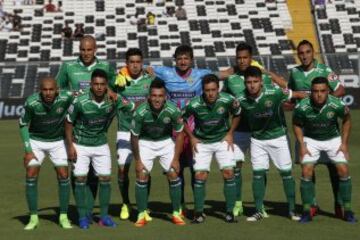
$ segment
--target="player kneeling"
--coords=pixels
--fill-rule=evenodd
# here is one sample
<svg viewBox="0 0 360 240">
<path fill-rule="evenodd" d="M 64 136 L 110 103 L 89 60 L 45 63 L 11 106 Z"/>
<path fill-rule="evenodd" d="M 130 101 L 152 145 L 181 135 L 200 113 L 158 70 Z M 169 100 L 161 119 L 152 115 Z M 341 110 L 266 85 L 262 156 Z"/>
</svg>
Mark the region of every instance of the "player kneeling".
<svg viewBox="0 0 360 240">
<path fill-rule="evenodd" d="M 131 129 L 131 141 L 134 157 L 136 164 L 136 175 L 135 194 L 138 211 L 138 217 L 135 226 L 140 227 L 144 226 L 147 222 L 146 215 L 148 200 L 148 186 L 149 174 L 152 169 L 154 160 L 158 158 L 163 169 L 167 176 L 169 183 L 169 188 L 173 211 L 172 220 L 174 224 L 180 225 L 184 225 L 185 223 L 180 214 L 181 188 L 181 181 L 178 176 L 179 168 L 179 158 L 183 144 L 183 123 L 180 110 L 174 105 L 166 100 L 167 95 L 164 82 L 159 80 L 154 80 L 150 86 L 150 91 L 148 101 L 140 105 L 135 112 L 133 117 Z M 176 141 L 175 145 L 172 139 L 172 130 L 177 131 Z"/>
<path fill-rule="evenodd" d="M 195 178 L 194 191 L 195 213 L 192 223 L 202 223 L 205 219 L 205 215 L 203 214 L 205 198 L 205 184 L 210 170 L 210 166 L 214 153 L 221 170 L 224 180 L 224 192 L 226 204 L 226 211 L 225 222 L 237 222 L 233 213 L 236 197 L 236 187 L 234 175 L 234 170 L 235 165 L 233 143 L 233 134 L 239 122 L 239 118 L 240 110 L 238 102 L 229 94 L 223 92 L 219 93 L 219 80 L 216 75 L 209 74 L 203 77 L 202 83 L 203 95 L 196 97 L 189 102 L 184 111 L 184 117 L 186 121 L 190 116 L 194 116 L 195 126 L 194 133 L 188 127 L 184 128 L 186 133 L 190 139 L 194 154 L 194 164 Z"/>
<path fill-rule="evenodd" d="M 311 93 L 310 97 L 302 100 L 295 108 L 293 119 L 293 126 L 296 137 L 300 144 L 300 158 L 302 166 L 301 192 L 304 212 L 299 222 L 306 223 L 312 220 L 310 209 L 314 196 L 314 185 L 312 178 L 314 167 L 318 160 L 322 151 L 326 153 L 336 167 L 340 179 L 339 188 L 340 195 L 343 202 L 344 210 L 344 220 L 351 223 L 355 223 L 357 221 L 351 209 L 351 196 L 352 186 L 347 163 L 349 156 L 348 147 L 348 143 L 351 126 L 350 114 L 348 109 L 341 100 L 329 94 L 329 84 L 327 78 L 319 77 L 312 80 Z M 342 119 L 342 132 L 341 137 L 338 123 L 338 118 Z"/>
</svg>

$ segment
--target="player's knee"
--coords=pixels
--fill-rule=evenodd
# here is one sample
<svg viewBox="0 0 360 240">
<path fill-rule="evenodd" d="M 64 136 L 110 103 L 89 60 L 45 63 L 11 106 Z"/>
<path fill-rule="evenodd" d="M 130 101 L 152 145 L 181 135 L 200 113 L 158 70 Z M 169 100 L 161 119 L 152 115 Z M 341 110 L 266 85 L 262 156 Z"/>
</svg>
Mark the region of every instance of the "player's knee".
<svg viewBox="0 0 360 240">
<path fill-rule="evenodd" d="M 208 173 L 203 171 L 199 171 L 195 172 L 195 179 L 198 180 L 205 181 L 207 179 Z"/>
<path fill-rule="evenodd" d="M 125 178 L 128 174 L 128 168 L 127 168 L 124 166 L 119 166 L 118 169 L 118 177 L 121 178 Z"/>
<path fill-rule="evenodd" d="M 345 178 L 349 177 L 349 173 L 348 166 L 347 164 L 337 164 L 337 166 L 336 166 L 338 174 L 340 178 Z"/>
<path fill-rule="evenodd" d="M 242 167 L 242 161 L 238 161 L 237 163 L 236 161 L 236 167 L 235 168 L 241 169 Z"/>
<path fill-rule="evenodd" d="M 314 170 L 314 166 L 311 164 L 305 164 L 307 165 L 303 165 L 302 168 L 302 176 L 306 178 L 311 178 L 313 175 Z"/>
<path fill-rule="evenodd" d="M 99 181 L 106 182 L 110 181 L 110 176 L 104 175 L 103 176 L 99 176 Z"/>
<path fill-rule="evenodd" d="M 167 176 L 169 181 L 174 181 L 172 180 L 178 179 L 178 174 L 174 171 L 169 171 L 168 173 L 167 171 Z"/>
<path fill-rule="evenodd" d="M 293 179 L 292 172 L 291 170 L 283 171 L 285 170 L 280 170 L 280 174 L 283 180 L 289 180 Z"/>
<path fill-rule="evenodd" d="M 222 170 L 223 178 L 226 179 L 230 179 L 234 177 L 234 173 L 233 168 L 226 168 Z"/>
<path fill-rule="evenodd" d="M 139 181 L 148 181 L 149 179 L 149 172 L 146 170 L 144 169 L 140 171 L 136 171 L 136 179 Z"/>
<path fill-rule="evenodd" d="M 37 178 L 39 173 L 40 169 L 39 167 L 28 167 L 26 170 L 26 177 L 31 178 Z"/>
<path fill-rule="evenodd" d="M 87 177 L 85 176 L 76 176 L 75 181 L 79 183 L 85 183 L 87 179 Z"/>
<path fill-rule="evenodd" d="M 56 170 L 58 178 L 59 179 L 67 179 L 69 177 L 68 168 L 69 167 L 57 167 Z"/>
</svg>

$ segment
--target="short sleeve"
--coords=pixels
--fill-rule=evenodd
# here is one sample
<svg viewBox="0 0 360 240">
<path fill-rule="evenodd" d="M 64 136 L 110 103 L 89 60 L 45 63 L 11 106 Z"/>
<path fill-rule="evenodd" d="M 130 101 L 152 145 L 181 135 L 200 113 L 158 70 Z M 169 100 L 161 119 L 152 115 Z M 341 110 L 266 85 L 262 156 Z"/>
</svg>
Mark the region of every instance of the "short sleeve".
<svg viewBox="0 0 360 240">
<path fill-rule="evenodd" d="M 78 101 L 78 100 L 79 99 L 75 98 L 70 106 L 69 105 L 67 116 L 67 120 L 68 122 L 73 123 L 75 122 L 79 112 L 79 106 L 80 108 Z"/>
<path fill-rule="evenodd" d="M 177 132 L 181 132 L 183 130 L 184 124 L 183 118 L 181 112 L 177 107 L 176 110 L 174 114 L 173 115 L 173 129 Z"/>
<path fill-rule="evenodd" d="M 24 110 L 19 120 L 20 127 L 29 125 L 32 117 L 32 111 L 27 101 L 26 101 L 24 106 Z"/>
<path fill-rule="evenodd" d="M 293 124 L 295 125 L 302 126 L 300 127 L 304 126 L 304 114 L 299 104 L 297 104 L 294 110 L 293 115 Z"/>
<path fill-rule="evenodd" d="M 132 112 L 135 108 L 135 103 L 132 101 L 128 100 L 123 97 L 119 95 L 118 96 L 117 105 L 117 109 L 121 110 L 125 112 Z"/>
</svg>

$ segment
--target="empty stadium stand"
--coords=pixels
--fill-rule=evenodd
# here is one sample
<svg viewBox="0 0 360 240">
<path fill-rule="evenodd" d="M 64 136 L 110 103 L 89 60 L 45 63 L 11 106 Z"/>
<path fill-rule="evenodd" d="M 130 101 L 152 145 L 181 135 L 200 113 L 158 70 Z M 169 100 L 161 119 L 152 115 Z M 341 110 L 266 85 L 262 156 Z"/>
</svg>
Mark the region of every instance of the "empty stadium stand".
<svg viewBox="0 0 360 240">
<path fill-rule="evenodd" d="M 314 10 L 321 48 L 322 48 L 322 52 L 327 53 L 325 59 L 328 65 L 330 65 L 334 71 L 340 74 L 359 74 L 359 67 L 358 52 L 360 49 L 360 1 L 353 1 L 335 0 L 330 3 L 326 3 L 326 7 L 322 6 L 316 5 Z"/>
<path fill-rule="evenodd" d="M 74 29 L 75 24 L 84 24 L 85 33 L 96 36 L 98 45 L 97 56 L 103 59 L 108 59 L 116 66 L 123 64 L 124 54 L 129 47 L 140 47 L 143 51 L 148 63 L 172 65 L 172 55 L 176 47 L 181 44 L 188 44 L 193 47 L 196 58 L 195 64 L 199 67 L 208 67 L 215 71 L 232 64 L 236 45 L 241 41 L 246 41 L 254 47 L 254 55 L 273 55 L 271 62 L 261 58 L 262 62 L 275 71 L 287 75 L 287 65 L 296 63 L 292 56 L 282 56 L 293 53 L 294 45 L 286 36 L 286 30 L 292 27 L 291 20 L 285 0 L 271 3 L 260 0 L 186 0 L 186 5 L 184 0 L 167 1 L 163 4 L 150 5 L 144 0 L 94 0 L 64 0 L 62 12 L 50 13 L 42 11 L 43 1 L 37 1 L 36 5 L 26 5 L 16 10 L 10 1 L 5 1 L 4 10 L 11 12 L 15 9 L 22 18 L 23 31 L 19 32 L 0 32 L 0 98 L 15 97 L 26 97 L 36 89 L 36 83 L 38 78 L 49 74 L 54 76 L 62 61 L 75 58 L 79 53 L 79 40 L 62 39 L 61 31 L 66 21 Z M 181 20 L 164 14 L 165 7 L 175 7 L 182 4 L 187 13 L 187 19 Z M 138 19 L 145 18 L 148 11 L 153 12 L 156 16 L 156 24 L 152 26 L 131 24 L 130 20 L 135 14 Z"/>
</svg>

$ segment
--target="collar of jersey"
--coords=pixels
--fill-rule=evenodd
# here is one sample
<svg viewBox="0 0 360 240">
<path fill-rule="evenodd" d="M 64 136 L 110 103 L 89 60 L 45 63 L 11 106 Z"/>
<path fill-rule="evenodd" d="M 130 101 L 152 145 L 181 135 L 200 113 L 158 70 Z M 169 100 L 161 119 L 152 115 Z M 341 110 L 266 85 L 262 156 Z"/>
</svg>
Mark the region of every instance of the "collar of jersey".
<svg viewBox="0 0 360 240">
<path fill-rule="evenodd" d="M 77 60 L 77 61 L 80 65 L 88 70 L 89 70 L 95 66 L 99 62 L 97 57 L 94 58 L 94 62 L 90 65 L 89 66 L 85 66 L 83 62 L 81 60 L 79 56 Z"/>
<path fill-rule="evenodd" d="M 160 116 L 162 112 L 166 109 L 167 105 L 167 101 L 165 101 L 163 107 L 159 113 L 158 112 L 157 116 Z M 146 108 L 149 112 L 154 113 L 151 108 L 150 104 L 147 100 Z"/>
<path fill-rule="evenodd" d="M 105 95 L 103 101 L 100 103 L 99 103 L 94 100 L 94 96 L 90 88 L 88 92 L 89 100 L 90 100 L 95 103 L 96 103 L 96 105 L 100 106 L 104 103 L 108 102 L 109 100 L 108 94 L 105 93 Z"/>
<path fill-rule="evenodd" d="M 325 109 L 328 104 L 330 100 L 329 101 L 329 97 L 328 95 L 326 102 L 321 108 L 321 109 L 318 109 L 315 105 L 314 106 L 312 101 L 310 97 L 310 99 L 312 106 L 314 110 L 320 113 L 324 110 L 323 109 Z"/>
</svg>

